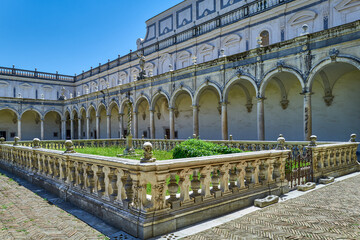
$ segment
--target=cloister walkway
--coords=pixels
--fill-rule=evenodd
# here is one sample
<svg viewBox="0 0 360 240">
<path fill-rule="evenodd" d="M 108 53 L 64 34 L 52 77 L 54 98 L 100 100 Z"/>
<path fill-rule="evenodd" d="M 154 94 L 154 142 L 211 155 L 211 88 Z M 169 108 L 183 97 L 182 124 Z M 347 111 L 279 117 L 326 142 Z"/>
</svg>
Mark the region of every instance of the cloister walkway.
<svg viewBox="0 0 360 240">
<path fill-rule="evenodd" d="M 251 208 L 246 209 L 244 216 L 235 218 L 234 220 L 228 221 L 231 216 L 221 218 L 180 231 L 173 235 L 189 240 L 202 239 L 200 240 L 211 239 L 221 240 L 224 239 L 360 239 L 360 189 L 359 185 L 360 179 L 360 173 L 356 173 L 336 179 L 335 183 L 327 185 L 318 185 L 315 189 L 300 196 L 298 191 L 293 191 L 289 195 L 284 197 L 279 203 L 253 212 Z M 190 236 L 184 236 L 193 231 L 202 231 Z M 210 228 L 211 222 L 218 226 Z M 238 214 L 238 216 L 242 214 L 241 210 Z M 227 223 L 221 224 L 222 220 Z M 246 211 L 251 213 L 246 214 Z M 204 231 L 202 227 L 206 228 Z"/>
<path fill-rule="evenodd" d="M 192 226 L 166 236 L 158 237 L 162 239 L 214 239 L 218 240 L 225 239 L 360 239 L 360 190 L 359 186 L 360 178 L 360 173 L 355 173 L 350 175 L 336 179 L 335 183 L 328 185 L 318 185 L 316 189 L 304 194 L 294 191 L 283 197 L 279 203 L 262 209 L 252 207 L 212 220 Z M 48 199 L 38 196 L 33 189 L 30 190 L 21 185 L 25 181 L 19 180 L 15 181 L 0 173 L 0 239 L 106 239 L 105 235 L 112 236 L 119 234 L 117 230 L 100 221 L 90 223 L 86 221 L 97 221 L 90 217 L 84 222 L 59 208 L 49 203 Z M 103 234 L 88 225 L 95 225 L 97 229 L 102 229 Z M 134 239 L 129 236 L 118 239 Z"/>
</svg>

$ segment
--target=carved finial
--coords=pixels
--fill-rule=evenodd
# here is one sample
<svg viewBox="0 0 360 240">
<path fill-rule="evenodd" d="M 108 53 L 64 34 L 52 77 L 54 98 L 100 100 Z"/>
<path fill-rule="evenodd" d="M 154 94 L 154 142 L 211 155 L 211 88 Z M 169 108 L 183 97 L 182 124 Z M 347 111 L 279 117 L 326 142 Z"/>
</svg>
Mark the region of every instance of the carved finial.
<svg viewBox="0 0 360 240">
<path fill-rule="evenodd" d="M 282 134 L 280 134 L 278 139 L 277 140 L 278 144 L 277 145 L 276 150 L 282 150 L 286 149 L 285 146 L 285 139 Z"/>
<path fill-rule="evenodd" d="M 317 146 L 316 142 L 317 140 L 317 136 L 316 135 L 312 135 L 311 137 L 310 135 L 310 141 L 309 146 L 314 147 L 312 146 Z"/>
<path fill-rule="evenodd" d="M 196 139 L 197 137 L 197 135 L 195 134 L 193 134 L 193 139 Z"/>
<path fill-rule="evenodd" d="M 349 141 L 352 142 L 356 142 L 356 139 L 357 135 L 355 134 L 351 134 L 350 139 Z"/>
<path fill-rule="evenodd" d="M 18 141 L 19 143 L 20 138 L 18 137 L 14 137 L 14 142 L 13 146 L 18 146 L 19 145 Z"/>
<path fill-rule="evenodd" d="M 229 135 L 229 140 L 232 141 L 233 141 L 233 135 Z"/>
<path fill-rule="evenodd" d="M 140 162 L 143 163 L 155 162 L 156 160 L 156 158 L 153 158 L 153 151 L 152 153 L 153 148 L 152 144 L 149 142 L 145 142 L 143 146 L 144 153 L 144 157 L 142 158 Z"/>
<path fill-rule="evenodd" d="M 146 136 L 142 135 L 142 139 L 146 138 L 144 137 Z"/>
<path fill-rule="evenodd" d="M 167 140 L 168 139 L 166 134 L 165 136 L 164 134 L 164 139 Z"/>
<path fill-rule="evenodd" d="M 36 138 L 34 138 L 33 141 L 33 148 L 40 148 L 40 139 Z"/>
<path fill-rule="evenodd" d="M 3 138 L 2 136 L 0 139 L 0 144 L 4 144 L 5 140 L 4 136 Z"/>
<path fill-rule="evenodd" d="M 65 149 L 66 147 L 65 153 L 76 153 L 74 150 L 74 145 L 72 141 L 70 140 L 66 140 L 65 143 Z"/>
</svg>

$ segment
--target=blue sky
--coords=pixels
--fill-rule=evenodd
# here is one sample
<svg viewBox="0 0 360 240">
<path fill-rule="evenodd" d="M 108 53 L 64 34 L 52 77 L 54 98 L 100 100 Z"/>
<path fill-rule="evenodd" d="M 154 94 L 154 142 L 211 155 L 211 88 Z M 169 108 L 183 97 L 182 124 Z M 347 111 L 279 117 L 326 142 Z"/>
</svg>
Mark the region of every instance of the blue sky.
<svg viewBox="0 0 360 240">
<path fill-rule="evenodd" d="M 0 66 L 9 67 L 13 65 L 17 68 L 42 71 L 72 75 L 81 73 L 82 70 L 89 70 L 91 66 L 96 67 L 100 63 L 115 59 L 118 55 L 126 55 L 130 49 L 136 50 L 136 41 L 139 37 L 144 38 L 146 33 L 145 21 L 170 7 L 182 2 L 182 0 L 139 0 L 135 1 L 127 0 L 0 0 L 1 4 L 0 13 Z"/>
</svg>

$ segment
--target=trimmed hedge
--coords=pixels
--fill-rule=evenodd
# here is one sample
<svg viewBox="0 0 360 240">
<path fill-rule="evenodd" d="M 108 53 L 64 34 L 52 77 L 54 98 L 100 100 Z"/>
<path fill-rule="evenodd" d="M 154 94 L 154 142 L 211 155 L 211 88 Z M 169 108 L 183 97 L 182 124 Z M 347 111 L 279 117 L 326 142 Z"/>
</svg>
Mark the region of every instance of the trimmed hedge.
<svg viewBox="0 0 360 240">
<path fill-rule="evenodd" d="M 176 146 L 173 150 L 173 159 L 184 158 L 197 157 L 206 156 L 217 155 L 235 153 L 239 153 L 243 152 L 239 149 L 235 148 L 230 148 L 226 146 L 215 144 L 210 142 L 206 142 L 198 139 L 189 139 Z"/>
</svg>

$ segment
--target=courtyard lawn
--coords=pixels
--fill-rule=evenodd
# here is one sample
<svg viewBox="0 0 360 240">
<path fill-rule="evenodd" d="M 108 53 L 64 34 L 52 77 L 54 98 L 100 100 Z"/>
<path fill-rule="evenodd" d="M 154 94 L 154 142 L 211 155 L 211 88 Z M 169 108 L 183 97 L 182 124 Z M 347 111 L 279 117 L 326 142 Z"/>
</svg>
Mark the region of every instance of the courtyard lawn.
<svg viewBox="0 0 360 240">
<path fill-rule="evenodd" d="M 123 152 L 125 148 L 120 148 L 116 146 L 112 146 L 108 147 L 89 147 L 77 149 L 74 150 L 78 153 L 88 154 L 95 155 L 113 157 L 117 157 L 118 154 L 123 154 Z M 173 159 L 173 152 L 169 151 L 153 150 L 153 157 L 157 159 L 158 160 L 166 160 Z M 135 153 L 139 155 L 140 156 L 124 156 L 120 158 L 123 158 L 139 160 L 143 157 L 143 150 L 141 149 L 135 149 Z"/>
</svg>

